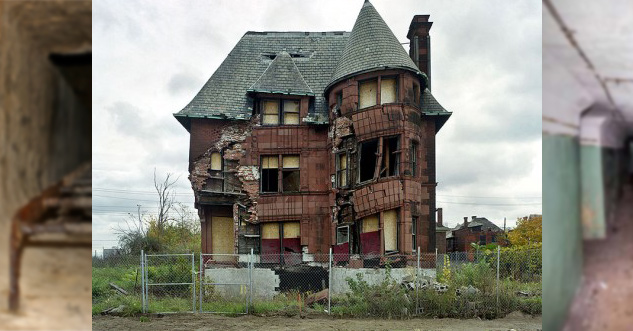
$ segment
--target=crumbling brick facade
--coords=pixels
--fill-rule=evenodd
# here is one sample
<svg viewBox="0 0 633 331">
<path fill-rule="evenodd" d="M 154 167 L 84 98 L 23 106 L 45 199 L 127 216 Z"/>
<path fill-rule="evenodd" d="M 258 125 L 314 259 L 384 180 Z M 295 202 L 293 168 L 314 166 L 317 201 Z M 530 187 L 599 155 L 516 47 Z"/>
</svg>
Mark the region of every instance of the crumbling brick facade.
<svg viewBox="0 0 633 331">
<path fill-rule="evenodd" d="M 424 252 L 436 250 L 435 194 L 435 135 L 451 114 L 441 107 L 429 92 L 427 75 L 416 66 L 420 49 L 417 38 L 428 37 L 428 30 L 419 30 L 415 18 L 408 36 L 415 48 L 410 58 L 370 3 L 366 1 L 351 33 L 343 32 L 314 33 L 248 32 L 192 102 L 175 116 L 190 132 L 190 176 L 202 225 L 202 251 L 206 253 L 227 253 L 248 254 L 251 250 L 261 256 L 260 262 L 280 262 L 272 255 L 283 253 L 286 264 L 299 263 L 308 254 L 326 253 L 331 249 L 339 255 L 338 261 L 348 259 L 350 254 L 380 255 L 393 252 L 410 253 L 418 247 Z M 364 54 L 367 45 L 377 50 L 371 55 Z M 236 86 L 226 91 L 227 79 Z M 242 79 L 235 79 L 236 72 L 243 75 Z"/>
</svg>

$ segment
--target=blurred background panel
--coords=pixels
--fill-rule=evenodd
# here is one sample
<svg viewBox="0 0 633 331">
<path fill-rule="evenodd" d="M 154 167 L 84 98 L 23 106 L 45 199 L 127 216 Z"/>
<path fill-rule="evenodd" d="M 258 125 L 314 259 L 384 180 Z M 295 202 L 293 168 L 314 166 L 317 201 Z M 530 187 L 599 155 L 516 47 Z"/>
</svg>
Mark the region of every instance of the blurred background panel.
<svg viewBox="0 0 633 331">
<path fill-rule="evenodd" d="M 45 189 L 82 164 L 91 160 L 91 99 L 92 1 L 0 1 L 0 216 L 0 243 L 8 243 L 10 221 L 16 210 Z M 22 264 L 21 309 L 19 314 L 9 314 L 7 309 L 9 244 L 2 244 L 0 250 L 0 328 L 55 329 L 87 329 L 91 327 L 90 295 L 91 281 L 90 249 L 26 248 Z"/>
<path fill-rule="evenodd" d="M 600 1 L 543 0 L 543 161 L 544 241 L 544 296 L 543 300 L 544 330 L 628 330 L 633 324 L 633 309 L 630 304 L 633 299 L 633 243 L 630 239 L 633 234 L 633 205 L 631 141 L 633 130 L 633 9 L 630 2 L 619 0 Z"/>
</svg>

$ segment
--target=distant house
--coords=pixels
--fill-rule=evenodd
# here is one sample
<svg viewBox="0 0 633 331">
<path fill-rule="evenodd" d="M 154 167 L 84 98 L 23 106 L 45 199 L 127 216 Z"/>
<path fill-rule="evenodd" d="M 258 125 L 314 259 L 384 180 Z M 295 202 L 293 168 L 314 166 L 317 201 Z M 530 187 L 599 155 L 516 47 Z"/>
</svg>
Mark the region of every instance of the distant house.
<svg viewBox="0 0 633 331">
<path fill-rule="evenodd" d="M 446 252 L 462 252 L 471 250 L 471 244 L 475 243 L 479 245 L 484 245 L 494 243 L 503 243 L 504 234 L 503 230 L 486 218 L 473 216 L 470 222 L 468 221 L 468 217 L 464 217 L 464 222 L 446 233 Z"/>
<path fill-rule="evenodd" d="M 437 253 L 443 254 L 447 252 L 447 234 L 451 229 L 447 227 L 443 226 L 442 208 L 437 208 L 437 221 L 435 229 L 436 229 L 436 247 Z"/>
<path fill-rule="evenodd" d="M 108 249 L 104 248 L 103 251 L 103 259 L 115 256 L 121 255 L 122 251 L 118 248 L 114 248 Z"/>
</svg>

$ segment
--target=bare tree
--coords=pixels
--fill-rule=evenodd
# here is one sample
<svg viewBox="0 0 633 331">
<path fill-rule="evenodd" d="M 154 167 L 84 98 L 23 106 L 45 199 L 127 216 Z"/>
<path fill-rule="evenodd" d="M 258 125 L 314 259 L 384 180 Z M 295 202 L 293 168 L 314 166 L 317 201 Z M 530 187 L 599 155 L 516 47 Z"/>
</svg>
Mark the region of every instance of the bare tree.
<svg viewBox="0 0 633 331">
<path fill-rule="evenodd" d="M 158 235 L 159 241 L 162 234 L 166 224 L 169 220 L 169 212 L 172 208 L 174 204 L 175 197 L 175 193 L 173 187 L 180 177 L 172 180 L 172 173 L 167 173 L 164 180 L 161 182 L 158 181 L 156 175 L 156 169 L 154 169 L 154 184 L 159 200 L 157 220 Z"/>
</svg>

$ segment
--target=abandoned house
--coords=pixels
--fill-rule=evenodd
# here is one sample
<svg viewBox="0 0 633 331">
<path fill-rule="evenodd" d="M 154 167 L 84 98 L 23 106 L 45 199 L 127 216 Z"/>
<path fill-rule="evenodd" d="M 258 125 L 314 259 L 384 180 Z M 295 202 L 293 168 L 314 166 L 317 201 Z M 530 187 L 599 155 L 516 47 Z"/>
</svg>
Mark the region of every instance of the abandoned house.
<svg viewBox="0 0 633 331">
<path fill-rule="evenodd" d="M 351 32 L 247 32 L 191 102 L 174 116 L 190 133 L 190 177 L 202 226 L 202 253 L 246 254 L 253 250 L 260 262 L 293 264 L 309 259 L 310 254 L 327 253 L 331 247 L 339 260 L 345 260 L 352 254 L 375 255 L 394 253 L 410 253 L 419 247 L 424 252 L 436 250 L 436 205 L 435 136 L 451 114 L 438 103 L 431 93 L 429 15 L 414 15 L 407 36 L 410 41 L 408 53 L 369 1 L 365 1 Z"/>
<path fill-rule="evenodd" d="M 468 217 L 464 217 L 464 222 L 447 232 L 446 237 L 446 248 L 447 252 L 464 252 L 472 250 L 471 244 L 483 245 L 492 244 L 492 243 L 503 245 L 504 231 L 485 217 L 480 217 L 472 216 L 470 222 L 468 221 Z"/>
</svg>

